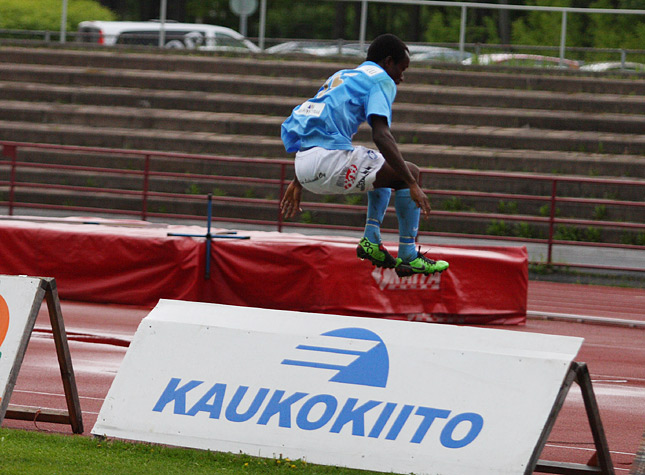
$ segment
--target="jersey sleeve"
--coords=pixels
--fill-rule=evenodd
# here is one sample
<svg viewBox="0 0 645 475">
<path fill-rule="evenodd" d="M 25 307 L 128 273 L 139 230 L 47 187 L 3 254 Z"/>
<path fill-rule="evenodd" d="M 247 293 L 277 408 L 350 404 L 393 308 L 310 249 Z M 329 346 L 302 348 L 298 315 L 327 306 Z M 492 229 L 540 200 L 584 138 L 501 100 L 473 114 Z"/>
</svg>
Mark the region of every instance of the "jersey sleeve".
<svg viewBox="0 0 645 475">
<path fill-rule="evenodd" d="M 366 99 L 365 112 L 368 124 L 372 125 L 371 116 L 376 115 L 386 117 L 389 126 L 391 126 L 392 114 L 392 106 L 396 93 L 396 86 L 392 80 L 382 80 L 376 82 L 370 89 Z"/>
</svg>

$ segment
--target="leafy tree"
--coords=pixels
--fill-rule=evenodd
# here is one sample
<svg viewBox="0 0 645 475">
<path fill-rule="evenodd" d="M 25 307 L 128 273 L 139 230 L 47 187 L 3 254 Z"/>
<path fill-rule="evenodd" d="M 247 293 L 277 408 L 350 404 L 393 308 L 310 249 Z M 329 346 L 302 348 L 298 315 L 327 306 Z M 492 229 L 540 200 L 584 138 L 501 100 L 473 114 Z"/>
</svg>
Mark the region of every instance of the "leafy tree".
<svg viewBox="0 0 645 475">
<path fill-rule="evenodd" d="M 597 14 L 591 16 L 590 20 L 591 46 L 601 48 L 643 49 L 645 46 L 645 15 L 638 16 L 634 15 Z M 605 0 L 599 0 L 592 3 L 591 7 L 600 8 L 643 9 L 643 4 L 642 0 L 621 0 L 617 1 Z"/>
<path fill-rule="evenodd" d="M 7 29 L 46 30 L 56 31 L 60 29 L 62 9 L 62 2 L 58 0 L 0 0 L 0 28 Z M 75 31 L 79 22 L 86 20 L 116 20 L 115 15 L 108 9 L 100 5 L 96 0 L 69 0 L 67 14 L 67 31 Z"/>
<path fill-rule="evenodd" d="M 560 44 L 560 40 L 562 20 L 562 13 L 546 11 L 531 11 L 512 23 L 512 38 L 513 44 L 527 45 L 556 46 Z M 566 42 L 567 46 L 585 46 L 584 21 L 581 14 L 567 14 L 567 35 Z M 527 0 L 526 5 L 570 7 L 574 6 L 572 0 Z"/>
</svg>

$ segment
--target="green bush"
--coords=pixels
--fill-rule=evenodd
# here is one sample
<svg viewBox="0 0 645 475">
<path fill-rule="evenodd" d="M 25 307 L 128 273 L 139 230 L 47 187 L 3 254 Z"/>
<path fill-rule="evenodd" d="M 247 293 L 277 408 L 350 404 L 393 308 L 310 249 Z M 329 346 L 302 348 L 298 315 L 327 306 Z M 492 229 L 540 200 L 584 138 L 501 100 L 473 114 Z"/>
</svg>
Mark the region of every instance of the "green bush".
<svg viewBox="0 0 645 475">
<path fill-rule="evenodd" d="M 60 30 L 60 26 L 62 11 L 62 0 L 0 0 L 0 29 L 44 30 L 55 31 Z M 100 5 L 99 1 L 89 0 L 69 0 L 67 11 L 67 31 L 76 31 L 79 22 L 86 20 L 115 20 L 116 16 L 112 11 Z"/>
<path fill-rule="evenodd" d="M 501 200 L 498 204 L 498 212 L 504 214 L 518 214 L 518 206 L 517 202 L 511 201 L 506 202 L 508 201 Z"/>
<path fill-rule="evenodd" d="M 645 246 L 645 232 L 639 232 L 638 234 L 630 233 L 623 233 L 621 237 L 621 243 L 631 245 L 636 245 Z"/>
<path fill-rule="evenodd" d="M 446 200 L 441 201 L 441 208 L 446 211 L 451 211 L 455 212 L 464 211 L 475 211 L 475 208 L 467 205 L 458 197 L 453 197 Z"/>
<path fill-rule="evenodd" d="M 599 242 L 602 240 L 602 236 L 601 232 L 598 228 L 590 227 L 584 229 L 573 227 L 556 225 L 555 229 L 554 240 L 572 241 Z"/>
<path fill-rule="evenodd" d="M 486 230 L 486 234 L 492 235 L 503 236 L 512 236 L 512 227 L 504 221 L 500 220 L 493 220 L 489 225 Z"/>
<path fill-rule="evenodd" d="M 594 208 L 593 217 L 594 220 L 603 220 L 607 218 L 607 209 L 605 205 L 599 205 Z"/>
</svg>

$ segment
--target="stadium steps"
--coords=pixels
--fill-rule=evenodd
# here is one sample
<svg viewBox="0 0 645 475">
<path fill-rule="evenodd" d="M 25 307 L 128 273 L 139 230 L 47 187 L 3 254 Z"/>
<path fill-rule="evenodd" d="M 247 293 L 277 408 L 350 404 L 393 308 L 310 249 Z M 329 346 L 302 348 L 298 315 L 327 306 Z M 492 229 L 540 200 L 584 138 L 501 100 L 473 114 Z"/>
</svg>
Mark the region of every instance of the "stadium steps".
<svg viewBox="0 0 645 475">
<path fill-rule="evenodd" d="M 538 131 L 527 129 L 507 129 L 437 126 L 433 133 L 439 144 L 400 143 L 400 147 L 406 158 L 424 167 L 461 168 L 549 173 L 580 173 L 582 169 L 586 175 L 643 177 L 645 157 L 637 155 L 626 155 L 591 153 L 575 150 L 585 142 L 576 142 L 572 152 L 538 149 L 543 140 Z M 257 133 L 241 134 L 230 134 L 236 125 L 223 120 L 219 127 L 228 131 L 217 133 L 214 124 L 209 131 L 165 130 L 161 129 L 95 126 L 84 125 L 80 115 L 75 117 L 74 123 L 42 123 L 38 120 L 20 122 L 0 119 L 0 131 L 13 140 L 23 142 L 38 142 L 112 148 L 197 153 L 212 155 L 275 158 L 285 159 L 284 148 L 277 134 L 280 119 L 264 117 L 264 127 L 275 130 L 276 134 L 264 136 L 257 134 L 258 126 L 256 122 L 253 130 Z M 521 146 L 530 144 L 526 134 L 531 131 L 536 150 L 522 148 L 507 150 L 481 148 L 481 142 L 496 143 L 506 140 L 516 140 L 515 132 L 524 136 L 515 143 Z M 369 131 L 363 128 L 359 135 L 365 146 L 369 145 Z M 613 146 L 623 147 L 623 142 L 602 141 L 604 151 Z M 450 140 L 453 136 L 470 146 L 454 146 Z M 394 130 L 398 135 L 405 134 L 405 127 Z M 590 146 L 600 147 L 593 135 Z M 642 138 L 640 142 L 631 142 L 630 147 L 642 146 Z M 413 130 L 428 132 L 430 126 Z M 507 135 L 501 136 L 497 130 L 505 130 Z M 582 136 L 586 137 L 588 133 L 580 132 Z"/>
<path fill-rule="evenodd" d="M 135 130 L 164 131 L 182 131 L 223 135 L 234 134 L 274 137 L 279 137 L 283 118 L 255 114 L 223 113 L 96 106 L 83 106 L 42 103 L 38 104 L 14 101 L 0 101 L 0 120 L 11 120 L 30 123 L 44 123 L 76 125 L 90 125 L 97 128 L 97 133 L 102 133 L 107 128 L 125 128 Z M 493 148 L 571 151 L 586 151 L 594 153 L 645 155 L 645 135 L 591 132 L 587 131 L 536 129 L 529 127 L 514 128 L 498 125 L 492 126 L 401 122 L 393 125 L 393 132 L 399 143 L 466 146 Z M 364 125 L 355 137 L 358 141 L 369 142 L 372 133 L 369 127 Z M 645 120 L 633 121 L 645 128 Z"/>
<path fill-rule="evenodd" d="M 246 157 L 288 158 L 278 137 L 279 125 L 292 108 L 314 93 L 329 74 L 342 67 L 354 67 L 355 63 L 317 63 L 313 61 L 268 60 L 263 56 L 247 58 L 66 50 L 66 49 L 0 48 L 0 139 Z M 645 178 L 645 81 L 641 79 L 614 79 L 576 74 L 505 73 L 471 67 L 454 70 L 414 67 L 406 72 L 406 82 L 400 86 L 394 111 L 394 131 L 406 159 L 425 167 L 534 172 L 541 173 Z M 230 200 L 218 206 L 218 215 L 276 217 L 275 206 L 262 202 L 273 193 L 264 185 L 234 186 L 224 180 L 213 185 Z M 551 190 L 527 181 L 524 185 L 475 177 L 449 177 L 436 174 L 424 186 L 440 190 L 510 191 L 547 197 Z M 164 170 L 184 173 L 227 174 L 266 177 L 266 167 L 246 166 L 241 169 L 190 164 L 186 161 L 155 160 Z M 572 196 L 617 198 L 640 201 L 644 198 L 630 195 L 629 187 L 561 186 L 560 190 Z M 74 172 L 56 177 L 49 171 L 28 170 L 26 180 L 91 187 L 97 182 L 90 172 Z M 363 225 L 364 213 L 322 209 L 312 213 L 316 222 Z M 205 182 L 153 179 L 153 188 L 166 192 L 207 191 Z M 64 163 L 72 155 L 49 151 L 21 150 L 21 161 Z M 462 209 L 492 212 L 500 205 L 498 198 L 461 198 Z M 110 167 L 122 163 L 138 164 L 134 157 L 101 158 L 94 154 L 84 154 L 79 163 Z M 438 215 L 433 221 L 440 231 L 467 229 L 471 220 Z M 572 203 L 558 207 L 562 215 L 589 219 L 595 212 L 588 205 Z M 138 209 L 131 197 L 96 200 L 97 193 L 88 193 L 87 203 L 118 203 Z M 65 200 L 63 192 L 50 190 L 38 196 L 32 191 L 30 202 Z M 189 209 L 187 204 L 154 198 L 158 210 Z M 519 202 L 519 214 L 538 215 L 541 202 Z M 110 187 L 136 187 L 136 180 L 111 178 Z M 624 216 L 606 206 L 610 219 L 643 220 L 639 214 Z M 435 211 L 450 205 L 448 197 L 432 196 Z M 367 126 L 355 138 L 368 146 L 372 140 Z M 257 207 L 239 198 L 257 197 Z M 80 199 L 80 194 L 68 194 L 68 202 Z M 477 232 L 490 220 L 482 219 Z M 330 198 L 307 196 L 324 202 Z"/>
<path fill-rule="evenodd" d="M 259 114 L 286 118 L 297 104 L 306 99 L 302 98 L 292 101 L 285 101 L 283 97 L 275 96 L 250 97 L 237 94 L 163 91 L 152 91 L 128 88 L 108 88 L 90 87 L 79 89 L 74 87 L 32 83 L 0 82 L 0 100 L 96 106 L 127 107 L 142 109 L 173 109 L 189 112 L 229 112 L 239 114 Z M 512 108 L 492 110 L 488 107 L 461 105 L 433 105 L 430 112 L 428 106 L 408 103 L 395 103 L 393 113 L 396 123 L 419 123 L 485 125 L 494 124 L 500 127 L 517 128 L 521 127 L 563 130 L 580 130 L 604 132 L 641 134 L 645 127 L 645 115 L 601 112 L 576 111 L 530 110 Z"/>
<path fill-rule="evenodd" d="M 201 194 L 212 193 L 217 196 L 274 200 L 278 198 L 278 185 L 263 183 L 241 183 L 228 179 L 236 176 L 234 171 L 210 166 L 208 178 L 195 172 L 175 171 L 187 175 L 182 180 L 172 176 L 151 176 L 148 190 L 154 193 L 189 194 Z M 143 190 L 143 177 L 139 175 L 126 175 L 106 172 L 98 174 L 90 170 L 77 170 L 62 174 L 58 170 L 38 168 L 20 168 L 16 177 L 18 181 L 25 183 L 59 185 L 87 188 L 77 193 L 95 194 L 95 189 L 102 188 L 129 191 Z M 538 184 L 510 179 L 481 177 L 448 177 L 432 175 L 425 178 L 425 185 L 434 190 L 450 189 L 467 191 L 477 187 L 479 192 L 527 194 L 546 197 L 543 201 L 531 201 L 520 203 L 515 211 L 524 214 L 539 214 L 541 207 L 548 201 L 551 185 L 548 181 Z M 608 195 L 625 200 L 638 201 L 640 197 L 632 187 L 626 187 L 619 184 L 601 187 L 592 184 L 586 185 L 561 183 L 561 191 L 569 196 L 602 198 Z M 559 204 L 561 216 L 593 218 L 596 205 L 575 202 Z M 495 213 L 499 206 L 499 198 L 478 196 L 473 198 L 466 197 L 462 199 L 464 209 L 476 208 L 481 212 Z M 635 209 L 616 208 L 609 205 L 607 212 L 611 219 L 623 221 L 645 221 L 645 209 Z M 349 199 L 345 196 L 327 197 L 314 195 L 310 201 L 347 204 L 358 202 L 353 198 Z M 132 198 L 134 210 L 139 206 L 140 198 Z M 432 201 L 441 204 L 445 198 L 437 195 Z M 279 175 L 276 171 L 271 178 L 276 179 Z M 159 168 L 159 163 L 151 169 Z M 159 171 L 170 172 L 165 168 Z"/>
<path fill-rule="evenodd" d="M 4 81 L 72 86 L 78 89 L 82 87 L 125 88 L 159 91 L 199 91 L 203 93 L 223 93 L 254 96 L 278 96 L 289 102 L 292 108 L 304 98 L 311 97 L 318 89 L 326 78 L 314 79 L 236 74 L 196 73 L 138 70 L 98 69 L 83 67 L 26 65 L 10 63 L 0 63 L 0 78 Z M 399 87 L 396 104 L 477 105 L 482 107 L 557 110 L 571 110 L 584 112 L 609 113 L 645 114 L 645 98 L 632 92 L 625 94 L 602 94 L 591 92 L 560 92 L 490 88 L 473 85 L 465 86 L 422 84 L 414 83 L 410 80 Z"/>
<path fill-rule="evenodd" d="M 491 167 L 492 161 L 497 167 L 508 171 L 547 174 L 616 177 L 645 178 L 645 169 L 642 156 L 595 154 L 579 152 L 563 152 L 520 150 L 491 150 L 468 147 L 422 145 L 400 145 L 407 157 L 414 158 L 416 162 L 426 167 L 483 170 Z M 121 155 L 62 152 L 21 148 L 19 152 L 20 159 L 33 162 L 72 165 L 86 163 L 105 168 L 143 169 L 142 160 L 132 156 L 125 157 Z M 155 157 L 152 166 L 161 171 L 185 173 L 210 173 L 212 166 L 203 161 L 167 159 Z M 244 168 L 251 176 L 266 178 L 271 176 L 272 171 L 265 165 L 246 164 Z M 240 171 L 238 165 L 217 163 L 217 173 L 239 175 Z M 225 142 L 221 153 L 217 152 L 217 143 L 211 141 L 212 155 L 229 156 L 230 149 L 229 142 Z M 266 151 L 266 146 L 262 146 L 259 150 L 249 143 L 244 157 L 255 158 L 260 156 L 258 152 Z M 277 143 L 273 145 L 281 152 L 281 144 Z M 287 157 L 272 156 L 267 158 L 287 159 Z"/>
<path fill-rule="evenodd" d="M 0 62 L 8 63 L 82 67 L 133 70 L 174 71 L 200 73 L 270 77 L 305 78 L 323 80 L 339 69 L 355 67 L 356 61 L 330 62 L 276 59 L 271 56 L 257 55 L 251 58 L 235 58 L 206 55 L 164 52 L 150 54 L 138 53 L 124 53 L 115 51 L 46 49 L 11 47 L 3 47 L 0 51 Z M 405 74 L 408 82 L 433 85 L 489 88 L 557 91 L 566 93 L 583 92 L 604 94 L 608 91 L 622 95 L 645 95 L 645 85 L 643 80 L 616 79 L 591 75 L 578 71 L 559 71 L 555 69 L 541 69 L 518 68 L 519 72 L 513 73 L 511 69 L 504 72 L 495 67 L 463 67 L 446 69 L 414 64 Z"/>
</svg>

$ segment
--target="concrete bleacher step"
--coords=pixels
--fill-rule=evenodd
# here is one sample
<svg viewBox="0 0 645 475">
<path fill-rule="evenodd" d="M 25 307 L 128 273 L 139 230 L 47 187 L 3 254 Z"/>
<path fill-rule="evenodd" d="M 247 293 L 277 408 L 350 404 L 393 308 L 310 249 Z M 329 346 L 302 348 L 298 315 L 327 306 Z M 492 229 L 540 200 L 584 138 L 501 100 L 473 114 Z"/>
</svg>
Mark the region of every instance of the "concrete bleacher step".
<svg viewBox="0 0 645 475">
<path fill-rule="evenodd" d="M 194 54 L 189 56 L 182 52 L 144 53 L 123 53 L 118 51 L 47 49 L 11 47 L 3 47 L 0 51 L 0 62 L 63 66 L 67 65 L 93 68 L 130 69 L 200 73 L 232 74 L 250 76 L 279 76 L 291 78 L 297 77 L 323 80 L 338 69 L 354 67 L 361 59 L 355 58 L 336 63 L 301 60 L 284 60 L 264 54 L 236 58 Z M 625 79 L 613 79 L 577 71 L 564 75 L 555 70 L 553 75 L 539 70 L 524 70 L 516 73 L 499 71 L 494 68 L 464 67 L 452 69 L 435 68 L 413 63 L 406 75 L 410 83 L 429 84 L 445 86 L 556 91 L 569 93 L 573 92 L 604 93 L 611 90 L 614 94 L 645 94 L 645 78 Z"/>
<path fill-rule="evenodd" d="M 482 149 L 471 147 L 438 146 L 430 145 L 404 145 L 403 147 L 406 159 L 410 159 L 424 167 L 540 173 L 545 174 L 620 177 L 645 178 L 645 158 L 638 156 L 549 151 Z M 108 168 L 143 169 L 143 158 L 137 156 L 86 152 L 79 153 L 19 148 L 19 160 L 37 163 L 69 165 L 85 165 Z M 210 164 L 201 160 L 167 158 L 154 157 L 151 166 L 153 170 L 183 173 L 214 173 Z M 275 170 L 263 164 L 246 163 L 241 171 L 237 164 L 219 162 L 216 167 L 218 174 L 252 176 L 263 178 L 272 177 Z M 212 144 L 212 150 L 209 155 L 229 156 L 225 150 L 219 151 L 216 144 Z M 278 155 L 267 158 L 290 159 L 278 145 Z M 249 153 L 245 157 L 253 158 L 257 156 L 252 153 L 255 149 L 250 146 Z"/>
<path fill-rule="evenodd" d="M 140 109 L 174 109 L 189 112 L 227 112 L 239 114 L 259 114 L 286 118 L 294 107 L 306 98 L 300 98 L 288 101 L 278 96 L 250 97 L 236 94 L 137 90 L 129 88 L 107 88 L 89 87 L 80 89 L 73 87 L 31 83 L 32 84 L 4 82 L 0 81 L 0 101 L 14 101 L 120 107 L 128 107 Z M 510 109 L 492 109 L 488 107 L 432 104 L 431 106 L 406 103 L 395 103 L 393 112 L 395 123 L 404 122 L 474 125 L 491 125 L 515 128 L 524 127 L 561 130 L 584 130 L 588 131 L 642 134 L 645 129 L 645 115 L 621 113 L 617 114 L 568 111 Z"/>
<path fill-rule="evenodd" d="M 430 192 L 446 192 L 452 190 L 472 190 L 476 184 L 479 191 L 491 196 L 459 197 L 460 205 L 466 210 L 475 208 L 479 212 L 497 213 L 501 200 L 494 193 L 510 193 L 543 198 L 533 200 L 516 202 L 514 213 L 539 215 L 540 209 L 549 201 L 551 182 L 534 182 L 501 177 L 467 177 L 432 175 L 423 179 Z M 235 175 L 224 175 L 218 166 L 211 164 L 207 178 L 201 175 L 180 177 L 164 176 L 152 176 L 149 181 L 149 192 L 182 195 L 188 195 L 212 193 L 216 196 L 276 200 L 281 192 L 278 183 L 256 182 L 242 182 L 231 180 Z M 55 169 L 32 168 L 19 168 L 15 178 L 21 183 L 49 185 L 60 185 L 76 188 L 69 195 L 78 205 L 91 206 L 84 194 L 93 195 L 97 189 L 111 189 L 134 193 L 143 189 L 143 176 L 104 172 L 99 174 L 89 170 L 68 170 L 63 173 Z M 624 200 L 638 201 L 640 197 L 636 189 L 615 184 L 610 185 L 561 183 L 559 187 L 562 196 L 604 199 L 607 195 Z M 614 207 L 610 203 L 606 208 L 607 216 L 614 220 L 639 222 L 645 220 L 645 208 Z M 596 204 L 577 201 L 557 205 L 561 216 L 576 216 L 591 219 L 596 209 Z M 305 193 L 305 199 L 312 202 L 366 204 L 364 198 L 358 201 L 353 198 L 349 201 L 346 196 L 324 196 Z M 435 209 L 441 210 L 444 203 L 452 199 L 436 193 L 432 198 Z M 159 196 L 156 201 L 175 201 L 171 196 L 164 200 Z M 273 179 L 277 179 L 279 174 L 274 170 Z M 133 198 L 134 201 L 140 202 L 141 198 Z"/>
<path fill-rule="evenodd" d="M 49 66 L 0 63 L 0 78 L 4 82 L 62 85 L 72 86 L 78 89 L 89 87 L 142 89 L 146 91 L 199 91 L 203 93 L 218 93 L 257 96 L 278 96 L 289 102 L 294 97 L 291 107 L 295 106 L 304 98 L 312 97 L 325 80 L 263 76 L 197 73 L 137 70 L 95 69 L 85 67 Z M 507 90 L 503 89 L 414 84 L 410 81 L 400 86 L 397 95 L 397 104 L 403 103 L 437 105 L 477 105 L 482 107 L 557 110 L 568 110 L 586 112 L 626 114 L 645 114 L 645 97 L 637 95 L 603 94 L 581 92 L 573 93 L 538 91 Z"/>
<path fill-rule="evenodd" d="M 0 101 L 0 120 L 11 120 L 29 123 L 49 123 L 63 125 L 88 125 L 102 129 L 130 129 L 136 132 L 184 131 L 193 134 L 205 133 L 212 134 L 252 135 L 259 137 L 279 137 L 283 118 L 260 115 L 185 111 L 94 106 L 82 106 L 55 104 L 37 104 L 15 101 Z M 529 127 L 516 128 L 492 126 L 474 126 L 455 124 L 435 124 L 401 123 L 393 126 L 393 133 L 400 144 L 425 144 L 482 147 L 504 149 L 583 151 L 594 153 L 645 155 L 645 135 L 602 133 L 582 131 L 533 129 Z M 371 132 L 368 126 L 362 126 L 355 137 L 357 141 L 370 142 Z"/>
<path fill-rule="evenodd" d="M 122 128 L 112 127 L 92 127 L 80 123 L 72 124 L 0 121 L 0 135 L 22 142 L 37 142 L 113 148 L 168 151 L 226 156 L 277 158 L 285 159 L 290 158 L 277 135 L 268 136 L 207 132 Z M 423 167 L 458 168 L 547 173 L 582 173 L 588 176 L 614 176 L 643 177 L 645 173 L 645 156 L 602 153 L 578 150 L 570 151 L 520 148 L 516 149 L 477 148 L 475 139 L 485 137 L 490 128 L 477 128 L 479 135 L 472 135 L 466 146 L 434 144 L 402 143 L 400 148 L 407 159 Z M 445 135 L 440 125 L 435 136 L 441 137 Z M 369 136 L 369 132 L 363 129 L 362 134 L 365 139 Z M 518 129 L 518 133 L 526 133 L 532 130 Z M 539 135 L 535 140 L 536 146 L 541 144 Z M 275 126 L 265 117 L 269 127 Z M 496 144 L 498 137 L 489 137 Z M 604 153 L 611 143 L 606 142 Z M 231 127 L 223 122 L 222 127 Z M 520 144 L 529 143 L 524 139 Z M 406 133 L 402 128 L 398 133 Z"/>
</svg>

